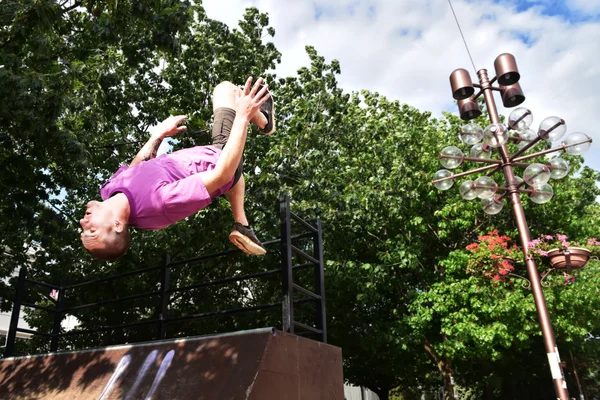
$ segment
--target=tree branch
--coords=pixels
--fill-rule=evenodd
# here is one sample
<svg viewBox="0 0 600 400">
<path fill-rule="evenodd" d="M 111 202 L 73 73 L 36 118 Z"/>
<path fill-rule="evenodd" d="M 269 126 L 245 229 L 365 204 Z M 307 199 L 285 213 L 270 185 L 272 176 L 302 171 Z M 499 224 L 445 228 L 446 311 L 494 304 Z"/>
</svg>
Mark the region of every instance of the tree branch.
<svg viewBox="0 0 600 400">
<path fill-rule="evenodd" d="M 430 224 L 427 224 L 427 225 L 432 232 L 436 237 L 441 244 L 446 248 L 448 248 L 448 247 L 441 239 L 438 235 L 437 233 Z"/>
<path fill-rule="evenodd" d="M 67 13 L 78 7 L 82 5 L 82 2 L 78 1 L 76 1 L 73 5 L 66 8 L 63 8 L 62 11 L 63 14 Z"/>
<path fill-rule="evenodd" d="M 49 200 L 48 204 L 49 204 L 57 211 L 66 218 L 72 222 L 75 223 L 76 227 L 79 222 L 75 217 L 66 213 L 51 202 Z"/>
</svg>

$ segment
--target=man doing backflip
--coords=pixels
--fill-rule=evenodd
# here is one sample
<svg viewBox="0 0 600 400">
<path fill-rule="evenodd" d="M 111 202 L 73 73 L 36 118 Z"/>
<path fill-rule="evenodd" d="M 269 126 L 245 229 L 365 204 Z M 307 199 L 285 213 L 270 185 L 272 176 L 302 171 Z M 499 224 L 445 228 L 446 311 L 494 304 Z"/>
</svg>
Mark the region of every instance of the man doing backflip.
<svg viewBox="0 0 600 400">
<path fill-rule="evenodd" d="M 214 121 L 211 146 L 198 146 L 155 157 L 158 149 L 164 137 L 175 135 L 187 128 L 178 125 L 185 120 L 186 116 L 171 116 L 151 130 L 151 137 L 136 156 L 129 166 L 123 165 L 101 188 L 102 201 L 90 201 L 80 223 L 83 229 L 81 239 L 88 252 L 99 259 L 113 260 L 124 254 L 129 247 L 130 239 L 129 226 L 152 230 L 161 229 L 189 216 L 209 205 L 212 199 L 224 194 L 230 203 L 235 223 L 229 239 L 246 254 L 261 255 L 266 251 L 249 226 L 244 209 L 244 198 L 245 186 L 242 173 L 243 153 L 249 121 L 266 134 L 274 132 L 273 101 L 261 77 L 253 86 L 250 77 L 242 90 L 229 82 L 221 82 L 213 91 Z"/>
</svg>

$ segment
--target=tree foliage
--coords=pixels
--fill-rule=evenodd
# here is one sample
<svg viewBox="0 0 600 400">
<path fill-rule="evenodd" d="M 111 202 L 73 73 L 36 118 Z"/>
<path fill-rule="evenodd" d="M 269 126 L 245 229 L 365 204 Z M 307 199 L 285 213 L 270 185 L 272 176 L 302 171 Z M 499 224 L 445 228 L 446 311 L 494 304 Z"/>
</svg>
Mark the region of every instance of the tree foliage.
<svg viewBox="0 0 600 400">
<path fill-rule="evenodd" d="M 264 37 L 274 34 L 265 14 L 249 8 L 237 30 L 231 30 L 224 24 L 207 18 L 201 6 L 179 1 L 93 2 L 58 3 L 53 1 L 8 1 L 2 7 L 0 74 L 9 80 L 0 89 L 1 95 L 12 100 L 0 105 L 1 158 L 3 174 L 0 183 L 7 193 L 0 201 L 1 246 L 6 249 L 1 260 L 2 276 L 10 276 L 15 268 L 28 266 L 28 277 L 44 281 L 67 284 L 159 264 L 164 252 L 180 259 L 201 253 L 223 250 L 228 245 L 227 234 L 232 220 L 223 201 L 217 201 L 211 209 L 161 232 L 135 232 L 131 251 L 116 264 L 92 261 L 80 245 L 78 219 L 87 201 L 97 198 L 100 186 L 121 164 L 130 162 L 148 136 L 146 128 L 176 111 L 191 116 L 190 131 L 173 143 L 174 148 L 208 143 L 212 105 L 209 98 L 215 84 L 223 80 L 242 82 L 250 75 L 274 68 L 280 56 L 272 43 L 263 42 Z M 69 306 L 151 291 L 157 280 L 156 275 L 115 281 L 107 285 L 68 292 Z M 99 310 L 76 312 L 82 329 L 121 324 L 153 316 L 155 302 L 151 298 L 116 310 L 105 307 Z M 182 267 L 171 279 L 174 285 L 224 277 L 244 268 L 256 268 L 256 264 L 228 258 L 211 265 Z M 239 298 L 241 289 L 232 287 L 209 293 L 194 292 L 196 303 L 183 302 L 181 294 L 173 296 L 173 315 L 213 309 Z M 145 340 L 153 334 L 147 331 L 108 332 L 98 337 L 86 337 L 68 346 L 84 346 L 123 341 Z M 53 325 L 41 312 L 32 312 L 29 318 L 32 325 L 47 329 Z M 2 307 L 8 310 L 12 294 L 2 281 Z M 185 330 L 175 326 L 173 332 L 197 333 L 200 328 L 213 331 L 219 327 L 190 327 Z M 42 303 L 49 301 L 47 293 L 36 299 Z M 274 290 L 270 288 L 264 296 L 270 299 Z M 35 345 L 48 346 L 41 339 Z M 262 296 L 257 286 L 254 296 Z"/>
</svg>

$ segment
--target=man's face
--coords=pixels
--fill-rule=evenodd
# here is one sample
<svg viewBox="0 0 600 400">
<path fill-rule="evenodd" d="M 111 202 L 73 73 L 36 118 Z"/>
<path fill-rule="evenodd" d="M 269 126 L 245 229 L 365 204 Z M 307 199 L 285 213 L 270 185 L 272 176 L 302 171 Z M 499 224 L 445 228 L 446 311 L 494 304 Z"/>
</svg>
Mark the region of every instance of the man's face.
<svg viewBox="0 0 600 400">
<path fill-rule="evenodd" d="M 84 217 L 80 221 L 83 231 L 81 235 L 81 239 L 84 245 L 88 250 L 101 248 L 105 247 L 105 237 L 112 231 L 112 212 L 100 202 L 96 201 L 89 201 L 86 210 Z"/>
</svg>

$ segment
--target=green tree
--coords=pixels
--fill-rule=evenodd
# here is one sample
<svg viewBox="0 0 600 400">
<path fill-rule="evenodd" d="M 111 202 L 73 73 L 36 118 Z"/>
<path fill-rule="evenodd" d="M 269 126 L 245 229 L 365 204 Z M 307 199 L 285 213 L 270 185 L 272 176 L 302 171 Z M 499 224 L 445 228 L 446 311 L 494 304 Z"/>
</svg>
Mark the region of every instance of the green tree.
<svg viewBox="0 0 600 400">
<path fill-rule="evenodd" d="M 270 143 L 265 157 L 256 152 L 259 161 L 276 174 L 259 173 L 251 200 L 260 204 L 283 188 L 298 200 L 296 207 L 316 211 L 326 227 L 327 280 L 331 341 L 345 349 L 345 377 L 355 383 L 370 387 L 384 399 L 395 386 L 428 388 L 439 383 L 441 374 L 447 393 L 451 393 L 451 379 L 483 389 L 488 376 L 469 367 L 467 360 L 474 355 L 487 362 L 487 371 L 493 371 L 493 361 L 508 352 L 515 363 L 537 344 L 541 354 L 543 346 L 525 339 L 540 334 L 530 293 L 521 290 L 508 297 L 505 290 L 492 288 L 487 281 L 464 279 L 464 267 L 451 255 L 473 241 L 479 233 L 498 228 L 516 238 L 516 228 L 508 206 L 500 216 L 491 218 L 482 213 L 478 203 L 466 203 L 456 191 L 439 193 L 430 184 L 431 175 L 438 167 L 437 154 L 442 147 L 455 141 L 462 121 L 450 114 L 440 121 L 399 102 L 391 102 L 375 93 L 344 93 L 335 80 L 341 66 L 334 60 L 330 65 L 311 48 L 307 48 L 312 66 L 300 69 L 298 78 L 286 78 L 277 92 L 281 119 L 279 134 Z M 532 224 L 532 234 L 558 230 L 582 238 L 592 234 L 597 217 L 598 173 L 588 169 L 580 169 L 581 158 L 572 158 L 572 176 L 555 186 L 556 196 L 552 203 L 540 207 L 522 198 Z M 467 321 L 485 317 L 487 323 L 471 334 L 479 339 L 487 338 L 481 346 L 471 349 L 460 343 L 462 331 L 472 328 L 467 324 L 459 325 L 458 314 Z M 582 338 L 583 332 L 571 318 L 565 323 Z M 539 359 L 535 374 L 547 374 L 543 359 Z M 447 272 L 448 268 L 463 272 L 460 278 Z M 472 292 L 479 293 L 470 305 L 468 295 Z M 588 288 L 573 287 L 573 291 L 584 294 Z M 581 304 L 593 313 L 592 302 Z M 442 329 L 441 321 L 448 325 L 448 333 Z M 424 318 L 430 323 L 421 327 Z M 578 170 L 582 176 L 572 178 Z M 519 306 L 517 314 L 509 312 Z"/>
<path fill-rule="evenodd" d="M 0 167 L 3 171 L 0 182 L 4 195 L 0 201 L 0 246 L 7 251 L 0 260 L 1 275 L 8 276 L 16 266 L 29 264 L 34 250 L 38 271 L 52 272 L 52 263 L 71 266 L 81 260 L 82 253 L 71 245 L 77 240 L 74 213 L 82 205 L 71 197 L 88 192 L 97 184 L 103 169 L 117 164 L 95 149 L 96 145 L 120 141 L 138 133 L 138 121 L 132 114 L 132 105 L 137 98 L 129 97 L 122 84 L 145 74 L 154 67 L 156 55 L 176 52 L 180 48 L 176 36 L 190 24 L 192 14 L 189 2 L 169 1 L 160 2 L 148 1 L 120 2 L 87 1 L 59 2 L 50 0 L 34 1 L 7 0 L 3 2 L 0 14 L 0 96 L 5 99 L 0 106 Z M 7 299 L 6 285 L 0 283 L 0 297 Z"/>
<path fill-rule="evenodd" d="M 354 383 L 369 387 L 385 399 L 396 386 L 426 386 L 438 378 L 428 375 L 432 363 L 422 350 L 420 338 L 412 334 L 406 319 L 411 298 L 419 288 L 436 274 L 427 255 L 444 246 L 431 232 L 430 224 L 436 219 L 424 210 L 442 207 L 440 197 L 429 184 L 430 171 L 435 167 L 437 150 L 435 144 L 440 135 L 438 121 L 413 108 L 366 91 L 348 94 L 338 87 L 336 76 L 341 70 L 336 60 L 329 64 L 311 48 L 307 48 L 312 65 L 299 70 L 298 77 L 284 79 L 277 91 L 280 131 L 268 144 L 269 148 L 253 153 L 269 173 L 260 172 L 252 189 L 252 200 L 260 204 L 280 191 L 290 192 L 296 207 L 309 213 L 313 209 L 324 222 L 325 231 L 330 342 L 342 346 L 345 356 L 345 377 Z"/>
<path fill-rule="evenodd" d="M 11 100 L 0 105 L 0 161 L 3 172 L 0 182 L 6 193 L 0 201 L 0 246 L 6 250 L 0 264 L 2 276 L 9 276 L 17 266 L 29 266 L 28 276 L 45 281 L 70 283 L 159 264 L 164 252 L 182 258 L 227 247 L 226 230 L 232 222 L 225 201 L 217 201 L 212 208 L 166 230 L 158 232 L 136 232 L 131 251 L 117 263 L 93 262 L 80 245 L 78 219 L 87 201 L 98 197 L 99 186 L 123 163 L 129 163 L 148 136 L 146 129 L 172 112 L 190 114 L 192 129 L 173 144 L 175 148 L 207 143 L 211 135 L 207 132 L 212 112 L 210 97 L 213 86 L 220 81 L 244 82 L 247 77 L 273 68 L 281 56 L 272 44 L 263 39 L 274 34 L 265 14 L 249 8 L 240 24 L 240 29 L 231 31 L 225 24 L 207 18 L 201 5 L 175 1 L 96 2 L 10 1 L 3 3 L 0 28 L 0 74 L 3 80 L 0 94 Z M 119 309 L 80 310 L 76 314 L 83 329 L 135 321 L 152 316 L 155 302 L 151 299 L 126 305 Z M 103 299 L 151 291 L 157 281 L 155 276 L 112 281 L 108 285 L 69 292 L 70 305 L 92 303 Z M 226 276 L 240 268 L 253 268 L 230 258 L 213 265 L 180 268 L 172 281 L 183 285 L 188 282 Z M 196 303 L 181 302 L 181 295 L 174 296 L 175 314 L 195 309 L 220 306 L 239 298 L 241 289 L 231 287 L 206 296 L 196 292 Z M 153 332 L 141 330 L 109 332 L 96 337 L 84 337 L 67 345 L 80 346 L 149 338 Z M 32 311 L 29 322 L 47 330 L 52 324 L 47 315 Z M 12 294 L 3 282 L 0 294 L 3 309 L 9 309 Z M 44 293 L 32 299 L 43 303 L 49 301 Z M 40 349 L 47 348 L 45 339 L 33 343 Z"/>
</svg>

